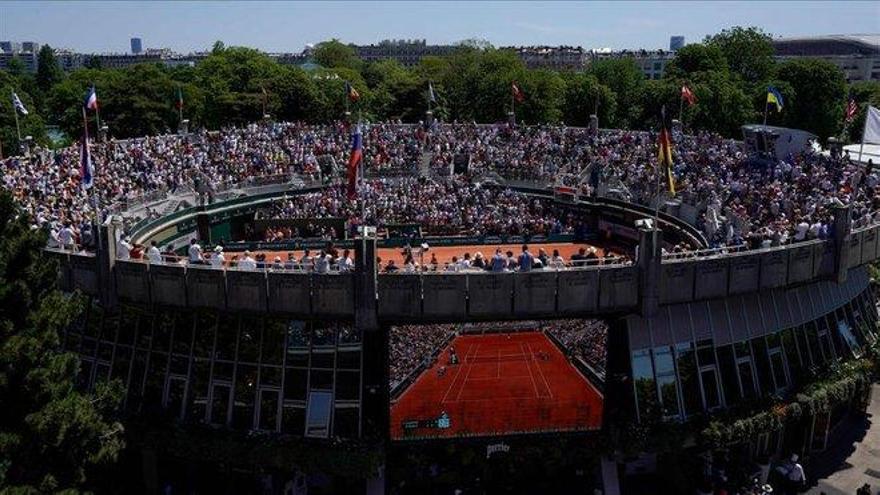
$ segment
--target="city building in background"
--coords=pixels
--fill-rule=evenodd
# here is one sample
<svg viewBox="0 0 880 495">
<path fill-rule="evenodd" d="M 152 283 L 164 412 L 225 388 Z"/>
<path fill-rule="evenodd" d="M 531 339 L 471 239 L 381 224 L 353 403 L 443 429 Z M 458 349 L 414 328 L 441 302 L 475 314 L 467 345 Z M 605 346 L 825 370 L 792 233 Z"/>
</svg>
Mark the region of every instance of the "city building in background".
<svg viewBox="0 0 880 495">
<path fill-rule="evenodd" d="M 854 34 L 850 35 L 835 35 L 777 39 L 773 41 L 776 59 L 780 61 L 799 58 L 816 58 L 825 60 L 834 64 L 844 72 L 846 78 L 849 82 L 868 80 L 880 80 L 880 34 Z"/>
<path fill-rule="evenodd" d="M 132 54 L 139 54 L 143 51 L 142 42 L 141 38 L 135 37 L 130 39 L 131 51 Z"/>
<path fill-rule="evenodd" d="M 0 41 L 0 69 L 7 69 L 14 58 L 20 60 L 26 72 L 35 72 L 37 68 L 37 59 L 40 45 L 33 41 L 13 42 L 15 41 Z"/>
<path fill-rule="evenodd" d="M 371 62 L 389 59 L 394 59 L 406 67 L 416 66 L 424 56 L 442 56 L 450 54 L 457 48 L 453 45 L 428 45 L 425 39 L 420 40 L 383 40 L 377 44 L 354 46 L 357 56 L 366 62 Z"/>
<path fill-rule="evenodd" d="M 678 35 L 676 36 L 671 36 L 670 38 L 669 51 L 676 51 L 680 49 L 685 46 L 685 37 Z"/>
</svg>

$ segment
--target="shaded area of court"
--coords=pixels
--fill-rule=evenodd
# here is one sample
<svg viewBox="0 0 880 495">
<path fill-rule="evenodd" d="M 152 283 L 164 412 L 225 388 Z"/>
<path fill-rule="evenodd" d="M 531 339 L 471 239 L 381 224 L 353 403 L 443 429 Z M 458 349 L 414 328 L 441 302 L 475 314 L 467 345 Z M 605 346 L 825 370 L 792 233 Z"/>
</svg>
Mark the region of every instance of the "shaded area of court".
<svg viewBox="0 0 880 495">
<path fill-rule="evenodd" d="M 391 406 L 391 437 L 395 439 L 500 435 L 537 432 L 598 430 L 601 426 L 603 397 L 544 334 L 539 332 L 524 333 L 457 336 L 439 355 L 437 359 Z M 459 364 L 450 364 L 450 348 L 454 348 Z"/>
</svg>

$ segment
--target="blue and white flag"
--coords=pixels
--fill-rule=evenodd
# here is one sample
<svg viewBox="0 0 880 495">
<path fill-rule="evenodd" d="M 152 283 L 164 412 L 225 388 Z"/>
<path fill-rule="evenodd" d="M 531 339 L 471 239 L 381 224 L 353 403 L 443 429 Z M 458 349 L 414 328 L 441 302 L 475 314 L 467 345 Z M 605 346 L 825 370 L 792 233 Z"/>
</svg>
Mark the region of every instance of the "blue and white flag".
<svg viewBox="0 0 880 495">
<path fill-rule="evenodd" d="M 12 103 L 16 111 L 24 115 L 28 115 L 29 113 L 28 111 L 21 101 L 17 94 L 13 90 L 12 95 Z"/>
<path fill-rule="evenodd" d="M 431 82 L 429 82 L 428 91 L 428 98 L 431 103 L 436 103 L 436 96 Z"/>
</svg>

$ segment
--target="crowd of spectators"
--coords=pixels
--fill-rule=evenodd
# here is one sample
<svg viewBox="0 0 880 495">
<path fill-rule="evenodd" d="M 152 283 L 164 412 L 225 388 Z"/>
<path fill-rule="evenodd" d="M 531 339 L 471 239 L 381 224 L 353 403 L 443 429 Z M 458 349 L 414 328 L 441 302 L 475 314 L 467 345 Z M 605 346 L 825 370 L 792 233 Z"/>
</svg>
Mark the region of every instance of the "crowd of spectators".
<svg viewBox="0 0 880 495">
<path fill-rule="evenodd" d="M 399 325 L 392 327 L 389 333 L 389 350 L 390 384 L 392 389 L 404 380 L 421 365 L 430 365 L 436 354 L 442 347 L 456 332 L 456 325 L 450 324 L 435 324 L 433 325 Z"/>
<path fill-rule="evenodd" d="M 360 204 L 365 204 L 368 223 L 418 223 L 434 234 L 485 233 L 530 235 L 572 229 L 571 218 L 556 218 L 556 211 L 543 201 L 502 189 L 479 186 L 489 176 L 574 186 L 583 194 L 595 194 L 602 184 L 619 184 L 626 199 L 648 205 L 656 199 L 656 136 L 649 132 L 603 131 L 593 137 L 586 129 L 557 126 L 512 127 L 505 125 L 439 124 L 429 127 L 382 123 L 363 126 L 365 175 L 417 175 L 421 161 L 428 158 L 436 179 L 407 177 L 364 181 L 359 193 L 359 203 L 351 203 L 339 186 L 278 205 L 277 215 L 358 217 Z M 91 234 L 85 226 L 101 211 L 145 196 L 175 192 L 205 181 L 215 188 L 269 176 L 309 176 L 329 180 L 343 175 L 350 148 L 350 128 L 343 124 L 263 123 L 184 136 L 168 135 L 92 144 L 91 151 L 96 170 L 94 188 L 87 191 L 81 186 L 78 145 L 54 151 L 36 148 L 28 157 L 11 157 L 0 162 L 3 187 L 12 192 L 38 227 L 48 226 L 56 237 L 71 232 L 83 245 Z M 832 157 L 806 151 L 772 163 L 757 164 L 748 159 L 740 143 L 707 133 L 674 136 L 674 173 L 679 199 L 697 210 L 696 223 L 713 246 L 766 246 L 828 236 L 832 204 L 853 204 L 856 225 L 880 220 L 880 179 L 846 157 Z M 458 155 L 470 156 L 468 174 L 444 179 Z"/>
<path fill-rule="evenodd" d="M 603 320 L 571 320 L 557 320 L 545 322 L 544 329 L 547 333 L 552 334 L 571 356 L 579 357 L 596 370 L 604 373 L 606 363 L 608 326 Z"/>
</svg>

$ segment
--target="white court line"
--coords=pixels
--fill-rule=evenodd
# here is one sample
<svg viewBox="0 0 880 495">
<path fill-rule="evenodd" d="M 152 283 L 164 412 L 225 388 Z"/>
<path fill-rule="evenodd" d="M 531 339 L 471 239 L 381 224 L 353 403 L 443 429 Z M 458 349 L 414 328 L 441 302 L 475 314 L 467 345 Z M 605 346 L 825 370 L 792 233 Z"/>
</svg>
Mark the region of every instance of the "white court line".
<svg viewBox="0 0 880 495">
<path fill-rule="evenodd" d="M 540 365 L 541 364 L 536 362 L 536 366 L 543 380 L 548 393 L 549 394 L 551 399 L 553 399 L 553 396 L 552 391 Z M 530 352 L 533 352 L 530 343 L 527 343 Z"/>
<path fill-rule="evenodd" d="M 467 360 L 467 356 L 470 354 L 471 350 L 474 346 L 470 346 L 467 350 L 464 358 L 459 365 L 456 366 L 456 373 L 446 392 L 441 400 L 441 404 L 445 403 L 448 396 L 454 385 L 457 380 L 462 368 L 466 364 L 464 364 Z"/>
<path fill-rule="evenodd" d="M 460 396 L 462 392 L 465 387 L 470 373 L 473 368 L 474 364 L 470 364 L 467 372 L 465 375 L 464 379 L 458 393 L 456 397 L 456 401 L 460 400 Z M 477 349 L 474 353 L 475 356 L 479 355 L 478 354 L 478 348 L 480 344 L 474 344 Z"/>
<path fill-rule="evenodd" d="M 536 382 L 530 367 L 530 364 L 528 358 L 526 361 L 526 367 L 529 372 L 529 376 L 531 379 L 535 393 L 535 398 L 541 398 L 537 388 Z M 526 354 L 522 343 L 520 342 L 519 344 L 522 350 L 522 354 Z"/>
</svg>

